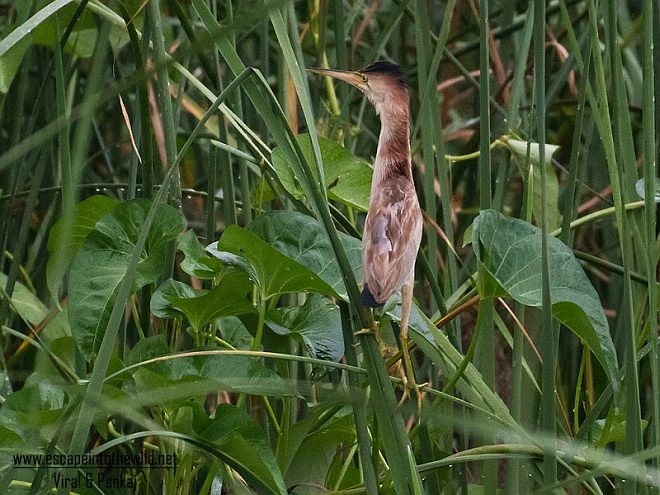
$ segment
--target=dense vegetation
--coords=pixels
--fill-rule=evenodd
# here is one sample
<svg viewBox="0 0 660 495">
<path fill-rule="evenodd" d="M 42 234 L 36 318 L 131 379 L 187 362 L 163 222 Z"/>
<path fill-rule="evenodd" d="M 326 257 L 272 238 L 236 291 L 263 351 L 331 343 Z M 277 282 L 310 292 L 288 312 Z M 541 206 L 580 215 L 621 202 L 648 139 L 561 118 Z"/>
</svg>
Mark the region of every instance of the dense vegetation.
<svg viewBox="0 0 660 495">
<path fill-rule="evenodd" d="M 0 0 L 0 241 L 2 248 L 0 279 L 0 490 L 4 493 L 222 493 L 512 493 L 660 493 L 660 340 L 658 331 L 657 142 L 660 56 L 652 49 L 660 40 L 660 13 L 655 1 L 571 0 L 518 2 L 393 0 L 372 2 L 167 0 Z M 357 90 L 305 72 L 306 67 L 360 68 L 385 57 L 400 64 L 408 76 L 411 95 L 413 168 L 425 220 L 411 323 L 416 378 L 424 385 L 421 403 L 402 401 L 398 341 L 400 305 L 395 298 L 374 315 L 359 304 L 360 243 L 379 129 L 378 115 Z M 380 337 L 359 330 L 372 327 L 377 317 Z"/>
</svg>

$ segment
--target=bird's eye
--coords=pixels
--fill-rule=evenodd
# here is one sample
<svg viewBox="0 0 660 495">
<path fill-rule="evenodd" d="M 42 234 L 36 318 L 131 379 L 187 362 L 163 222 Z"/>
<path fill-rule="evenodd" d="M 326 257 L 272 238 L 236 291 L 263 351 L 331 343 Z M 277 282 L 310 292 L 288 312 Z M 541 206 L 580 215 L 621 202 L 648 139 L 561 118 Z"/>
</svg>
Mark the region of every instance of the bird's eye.
<svg viewBox="0 0 660 495">
<path fill-rule="evenodd" d="M 367 76 L 362 74 L 361 76 L 363 84 L 364 82 L 365 84 L 368 80 Z"/>
</svg>

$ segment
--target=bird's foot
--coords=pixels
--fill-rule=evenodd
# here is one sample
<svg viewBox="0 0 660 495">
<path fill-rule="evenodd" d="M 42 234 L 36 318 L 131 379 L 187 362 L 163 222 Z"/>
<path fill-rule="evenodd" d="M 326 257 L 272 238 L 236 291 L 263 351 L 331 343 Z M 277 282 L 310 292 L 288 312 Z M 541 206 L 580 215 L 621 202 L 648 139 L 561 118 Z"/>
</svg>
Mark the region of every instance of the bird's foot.
<svg viewBox="0 0 660 495">
<path fill-rule="evenodd" d="M 427 386 L 428 382 L 417 384 L 408 347 L 408 337 L 407 333 L 400 335 L 402 351 L 403 366 L 400 371 L 403 388 L 403 392 L 398 407 L 401 407 L 402 405 L 410 396 L 411 391 L 415 393 L 418 411 L 421 411 L 424 396 L 423 387 Z"/>
<path fill-rule="evenodd" d="M 410 397 L 412 392 L 415 394 L 418 411 L 421 411 L 424 397 L 424 393 L 423 388 L 428 386 L 428 382 L 417 384 L 413 376 L 410 380 L 406 375 L 406 373 L 402 368 L 401 372 L 402 388 L 402 395 L 397 406 L 399 409 Z"/>
<path fill-rule="evenodd" d="M 357 336 L 362 335 L 373 335 L 378 341 L 379 339 L 379 335 L 378 326 L 376 322 L 372 321 L 369 327 L 362 328 L 362 329 L 355 332 L 356 337 Z"/>
</svg>

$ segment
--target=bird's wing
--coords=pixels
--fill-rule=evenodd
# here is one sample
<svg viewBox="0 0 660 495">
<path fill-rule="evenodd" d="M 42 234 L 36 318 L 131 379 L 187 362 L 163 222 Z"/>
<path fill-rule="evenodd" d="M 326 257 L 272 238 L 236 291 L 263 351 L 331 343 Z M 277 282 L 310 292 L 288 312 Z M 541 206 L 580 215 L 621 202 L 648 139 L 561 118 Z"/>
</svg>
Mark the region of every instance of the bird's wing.
<svg viewBox="0 0 660 495">
<path fill-rule="evenodd" d="M 421 239 L 422 227 L 422 217 L 414 187 L 410 181 L 401 176 L 385 181 L 374 191 L 365 224 L 362 253 L 363 263 L 363 281 L 368 287 L 376 302 L 383 303 L 406 282 L 414 276 L 414 263 Z"/>
</svg>

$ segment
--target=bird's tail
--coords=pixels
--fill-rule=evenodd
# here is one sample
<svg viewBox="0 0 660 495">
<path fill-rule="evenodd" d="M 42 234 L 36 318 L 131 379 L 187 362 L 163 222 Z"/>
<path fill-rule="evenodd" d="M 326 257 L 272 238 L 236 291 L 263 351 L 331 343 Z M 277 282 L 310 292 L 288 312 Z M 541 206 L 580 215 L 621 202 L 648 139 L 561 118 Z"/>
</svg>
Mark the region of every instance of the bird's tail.
<svg viewBox="0 0 660 495">
<path fill-rule="evenodd" d="M 382 303 L 377 302 L 366 284 L 365 284 L 362 291 L 360 299 L 362 304 L 363 305 L 368 307 L 377 308 L 384 306 L 384 302 Z"/>
</svg>

